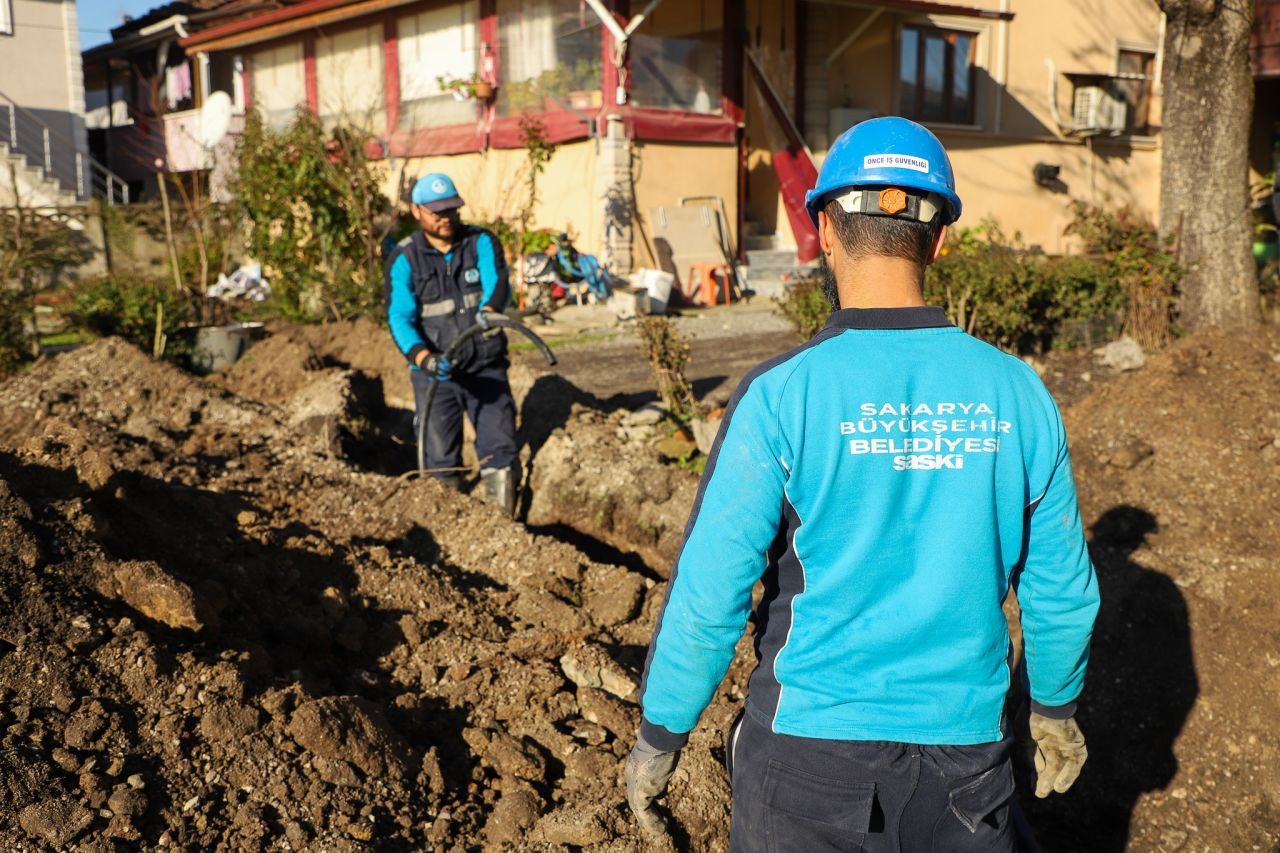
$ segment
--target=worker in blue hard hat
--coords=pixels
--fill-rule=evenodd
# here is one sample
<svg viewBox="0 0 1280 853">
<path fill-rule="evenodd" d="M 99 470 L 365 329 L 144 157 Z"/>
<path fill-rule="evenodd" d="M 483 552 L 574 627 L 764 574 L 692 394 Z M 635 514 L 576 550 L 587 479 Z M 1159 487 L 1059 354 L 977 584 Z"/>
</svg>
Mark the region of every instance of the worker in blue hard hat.
<svg viewBox="0 0 1280 853">
<path fill-rule="evenodd" d="M 733 395 L 707 463 L 645 665 L 640 732 L 624 773 L 629 803 L 643 829 L 660 833 L 666 822 L 654 803 L 666 790 L 681 751 L 729 666 L 752 609 L 752 588 L 762 580 L 764 594 L 755 607 L 757 662 L 742 713 L 730 729 L 725 749 L 732 787 L 730 851 L 1014 851 L 1012 741 L 1006 702 L 1015 676 L 1028 685 L 1037 796 L 1068 790 L 1088 754 L 1073 712 L 1084 680 L 1099 591 L 1085 545 L 1062 419 L 1037 374 L 1021 361 L 969 336 L 922 297 L 923 276 L 961 210 L 947 153 L 927 128 L 893 116 L 855 125 L 832 146 L 807 202 L 819 233 L 833 314 L 813 340 L 750 371 Z M 1017 675 L 1002 603 L 1012 586 L 1020 601 L 1025 665 Z"/>
<path fill-rule="evenodd" d="M 422 417 L 428 388 L 437 386 L 426 434 L 426 466 L 438 477 L 455 488 L 462 485 L 462 419 L 469 416 L 475 430 L 475 451 L 481 465 L 482 497 L 514 513 L 517 482 L 515 424 L 515 406 L 507 376 L 507 340 L 500 330 L 469 339 L 451 359 L 445 354 L 461 333 L 490 314 L 506 309 L 510 293 L 507 267 L 500 243 L 490 231 L 462 222 L 459 209 L 465 204 L 449 176 L 434 172 L 418 179 L 411 189 L 411 211 L 420 228 L 395 246 L 387 258 L 385 286 L 389 326 L 393 339 L 409 363 L 418 419 Z"/>
</svg>

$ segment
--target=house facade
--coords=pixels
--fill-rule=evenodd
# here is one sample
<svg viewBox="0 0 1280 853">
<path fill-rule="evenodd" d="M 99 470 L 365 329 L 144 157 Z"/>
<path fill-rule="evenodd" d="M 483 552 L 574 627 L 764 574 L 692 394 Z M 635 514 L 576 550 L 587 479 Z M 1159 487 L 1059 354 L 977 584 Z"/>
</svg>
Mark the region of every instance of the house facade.
<svg viewBox="0 0 1280 853">
<path fill-rule="evenodd" d="M 446 170 L 459 182 L 474 218 L 514 217 L 524 201 L 525 145 L 531 129 L 558 148 L 539 181 L 536 223 L 572 231 L 582 245 L 605 255 L 615 270 L 662 265 L 661 214 L 693 196 L 722 202 L 732 246 L 813 254 L 813 236 L 797 201 L 806 176 L 840 132 L 862 118 L 890 114 L 910 116 L 932 128 L 951 151 L 968 226 L 990 217 L 1047 253 L 1068 250 L 1069 200 L 1132 205 L 1154 218 L 1159 193 L 1161 14 L 1154 0 L 1108 0 L 928 2 L 924 0 L 663 0 L 303 0 L 195 22 L 173 40 L 190 61 L 192 106 L 223 90 L 239 115 L 252 108 L 279 126 L 302 104 L 328 123 L 357 124 L 379 142 L 390 192 L 401 176 Z"/>
<path fill-rule="evenodd" d="M 0 69 L 6 70 L 0 77 L 0 177 L 0 206 L 66 207 L 87 197 L 91 179 L 83 118 L 84 97 L 74 0 L 0 0 Z"/>
</svg>

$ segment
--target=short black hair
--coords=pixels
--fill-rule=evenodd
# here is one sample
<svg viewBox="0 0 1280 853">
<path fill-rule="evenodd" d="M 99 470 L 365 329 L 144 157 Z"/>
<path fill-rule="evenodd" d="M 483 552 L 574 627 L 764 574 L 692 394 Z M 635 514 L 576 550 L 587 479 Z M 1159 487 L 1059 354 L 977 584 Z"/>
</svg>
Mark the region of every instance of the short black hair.
<svg viewBox="0 0 1280 853">
<path fill-rule="evenodd" d="M 910 219 L 846 212 L 836 199 L 826 202 L 824 211 L 832 222 L 836 234 L 845 251 L 853 258 L 883 256 L 906 259 L 923 268 L 929 262 L 931 248 L 941 228 L 941 216 L 936 216 L 929 224 Z"/>
</svg>

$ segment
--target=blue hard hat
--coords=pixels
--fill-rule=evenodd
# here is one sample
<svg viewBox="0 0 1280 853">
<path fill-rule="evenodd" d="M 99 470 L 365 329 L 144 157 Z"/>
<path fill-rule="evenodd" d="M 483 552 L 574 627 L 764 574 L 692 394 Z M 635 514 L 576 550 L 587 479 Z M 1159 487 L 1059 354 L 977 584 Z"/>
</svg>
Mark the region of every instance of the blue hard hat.
<svg viewBox="0 0 1280 853">
<path fill-rule="evenodd" d="M 464 203 L 451 179 L 443 173 L 431 173 L 419 178 L 414 184 L 411 194 L 411 203 L 427 207 L 432 212 L 438 213 L 461 207 Z"/>
<path fill-rule="evenodd" d="M 934 134 L 918 123 L 899 117 L 881 117 L 860 122 L 842 134 L 831 147 L 822 165 L 815 187 L 806 194 L 806 207 L 816 227 L 818 212 L 833 192 L 852 187 L 894 187 L 921 193 L 936 193 L 944 202 L 940 215 L 943 224 L 950 224 L 959 218 L 963 206 L 956 192 L 953 172 L 946 151 Z"/>
</svg>

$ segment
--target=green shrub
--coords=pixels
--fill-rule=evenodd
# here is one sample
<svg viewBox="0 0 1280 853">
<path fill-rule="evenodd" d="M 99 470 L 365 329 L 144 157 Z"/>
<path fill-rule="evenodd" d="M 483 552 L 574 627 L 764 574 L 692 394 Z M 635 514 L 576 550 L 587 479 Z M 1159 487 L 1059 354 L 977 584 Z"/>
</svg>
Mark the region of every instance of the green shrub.
<svg viewBox="0 0 1280 853">
<path fill-rule="evenodd" d="M 147 352 L 152 352 L 158 311 L 161 316 L 161 329 L 170 342 L 165 351 L 167 356 L 176 357 L 183 353 L 177 334 L 191 318 L 190 302 L 182 295 L 177 293 L 170 282 L 121 278 L 108 276 L 81 285 L 75 291 L 67 315 L 72 327 L 95 336 L 120 336 Z"/>
<path fill-rule="evenodd" d="M 996 223 L 988 220 L 973 228 L 956 228 L 949 234 L 943 256 L 926 269 L 924 293 L 927 304 L 943 306 L 953 323 L 972 334 L 1008 351 L 1025 352 L 1039 349 L 1051 332 L 1048 321 L 1049 290 L 1041 265 L 1042 258 L 1029 254 L 1022 245 L 1018 234 L 1008 238 Z"/>
<path fill-rule="evenodd" d="M 359 131 L 341 127 L 328 134 L 311 112 L 303 106 L 285 130 L 273 130 L 252 112 L 237 146 L 238 171 L 232 183 L 232 193 L 248 220 L 247 253 L 261 263 L 272 290 L 271 306 L 289 318 L 304 321 L 372 312 L 381 308 L 382 242 L 385 233 L 378 223 L 389 219 L 389 206 L 366 149 L 369 140 Z"/>
<path fill-rule="evenodd" d="M 806 340 L 810 339 L 824 326 L 831 311 L 831 307 L 824 294 L 821 274 L 814 272 L 785 285 L 783 296 L 773 298 L 780 311 L 792 325 L 799 336 Z"/>
<path fill-rule="evenodd" d="M 1179 284 L 1184 272 L 1170 248 L 1171 240 L 1160 237 L 1154 225 L 1128 207 L 1110 210 L 1077 201 L 1072 203 L 1073 220 L 1066 232 L 1077 236 L 1083 241 L 1086 253 L 1096 256 L 1105 267 L 1107 277 L 1119 287 L 1124 299 L 1124 331 L 1145 347 L 1158 348 L 1166 345 L 1174 334 L 1173 313 L 1175 308 Z"/>
</svg>

